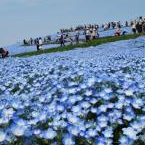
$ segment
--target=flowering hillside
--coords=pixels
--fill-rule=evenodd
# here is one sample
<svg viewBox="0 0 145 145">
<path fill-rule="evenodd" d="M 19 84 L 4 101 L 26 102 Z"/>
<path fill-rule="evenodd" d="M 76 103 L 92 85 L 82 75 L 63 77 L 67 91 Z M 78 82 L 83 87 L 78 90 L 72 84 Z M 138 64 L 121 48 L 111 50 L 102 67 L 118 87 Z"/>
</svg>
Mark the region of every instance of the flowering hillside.
<svg viewBox="0 0 145 145">
<path fill-rule="evenodd" d="M 0 60 L 0 73 L 1 77 L 0 82 L 0 143 L 5 144 L 31 144 L 70 145 L 109 145 L 118 144 L 122 145 L 143 144 L 145 143 L 145 37 L 140 37 L 136 39 L 111 43 L 85 49 L 77 49 L 65 52 L 61 52 L 24 58 L 11 58 Z"/>
</svg>

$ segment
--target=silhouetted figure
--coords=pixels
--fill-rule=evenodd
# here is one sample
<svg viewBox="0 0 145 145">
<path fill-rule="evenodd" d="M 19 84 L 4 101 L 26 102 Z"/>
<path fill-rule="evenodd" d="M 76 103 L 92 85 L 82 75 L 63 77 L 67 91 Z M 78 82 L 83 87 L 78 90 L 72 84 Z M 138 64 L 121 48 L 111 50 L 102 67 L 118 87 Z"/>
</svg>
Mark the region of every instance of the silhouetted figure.
<svg viewBox="0 0 145 145">
<path fill-rule="evenodd" d="M 138 22 L 136 25 L 136 29 L 138 33 L 142 33 L 142 23 Z"/>
<path fill-rule="evenodd" d="M 59 39 L 59 41 L 61 45 L 62 46 L 60 47 L 65 46 L 64 39 L 64 37 L 62 33 Z"/>
<path fill-rule="evenodd" d="M 145 21 L 144 19 L 142 26 L 142 31 L 145 32 Z"/>
<path fill-rule="evenodd" d="M 29 44 L 28 43 L 24 38 L 23 43 L 25 45 Z"/>
<path fill-rule="evenodd" d="M 125 23 L 126 28 L 127 27 L 129 26 L 127 20 Z"/>
<path fill-rule="evenodd" d="M 87 43 L 90 39 L 91 34 L 89 29 L 87 27 L 86 34 L 86 41 Z"/>
<path fill-rule="evenodd" d="M 30 45 L 33 45 L 33 40 L 34 39 L 30 38 Z"/>
<path fill-rule="evenodd" d="M 134 23 L 136 22 L 132 23 L 132 31 L 135 35 L 136 33 L 136 23 Z"/>
<path fill-rule="evenodd" d="M 35 41 L 37 49 L 38 52 L 40 49 L 39 40 L 38 37 Z"/>
</svg>

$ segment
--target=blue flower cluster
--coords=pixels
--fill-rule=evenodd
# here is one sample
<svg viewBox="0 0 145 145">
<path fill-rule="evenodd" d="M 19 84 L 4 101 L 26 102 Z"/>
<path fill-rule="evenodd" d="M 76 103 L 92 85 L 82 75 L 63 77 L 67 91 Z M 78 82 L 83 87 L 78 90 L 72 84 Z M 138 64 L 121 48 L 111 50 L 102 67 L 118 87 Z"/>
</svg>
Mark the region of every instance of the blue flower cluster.
<svg viewBox="0 0 145 145">
<path fill-rule="evenodd" d="M 9 58 L 4 60 L 0 60 L 0 73 L 1 77 L 0 82 L 0 143 L 5 144 L 18 143 L 31 141 L 31 144 L 48 144 L 55 145 L 59 144 L 70 145 L 88 144 L 95 145 L 111 145 L 115 143 L 122 145 L 131 145 L 136 142 L 139 141 L 145 142 L 144 134 L 145 136 L 145 44 L 145 37 L 141 37 L 134 40 L 122 41 L 98 46 L 93 48 L 79 49 L 61 53 L 48 54 L 24 58 Z M 143 48 L 139 46 L 143 44 Z"/>
</svg>

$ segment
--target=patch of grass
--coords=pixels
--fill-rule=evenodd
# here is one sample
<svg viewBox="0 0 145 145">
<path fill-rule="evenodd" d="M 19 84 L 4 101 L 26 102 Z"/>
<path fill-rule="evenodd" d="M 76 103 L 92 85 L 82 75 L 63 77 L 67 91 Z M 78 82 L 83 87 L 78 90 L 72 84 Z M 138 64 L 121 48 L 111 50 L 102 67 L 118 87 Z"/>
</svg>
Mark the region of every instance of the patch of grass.
<svg viewBox="0 0 145 145">
<path fill-rule="evenodd" d="M 49 53 L 60 52 L 67 51 L 77 48 L 86 48 L 91 46 L 95 46 L 107 43 L 112 42 L 123 40 L 135 39 L 136 38 L 140 36 L 141 36 L 145 35 L 145 34 L 141 33 L 142 34 L 136 34 L 124 35 L 120 36 L 116 37 L 118 36 L 113 36 L 101 38 L 94 40 L 88 41 L 90 42 L 85 42 L 81 44 L 71 45 L 62 47 L 58 47 L 44 50 L 30 52 L 14 55 L 12 56 L 14 57 L 18 57 L 33 56 L 42 54 Z"/>
</svg>

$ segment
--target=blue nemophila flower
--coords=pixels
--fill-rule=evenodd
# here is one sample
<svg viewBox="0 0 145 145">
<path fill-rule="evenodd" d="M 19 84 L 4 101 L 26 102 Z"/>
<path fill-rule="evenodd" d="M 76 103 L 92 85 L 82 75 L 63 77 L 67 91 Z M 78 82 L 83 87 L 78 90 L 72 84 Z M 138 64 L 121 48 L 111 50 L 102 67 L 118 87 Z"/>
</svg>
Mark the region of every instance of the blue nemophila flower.
<svg viewBox="0 0 145 145">
<path fill-rule="evenodd" d="M 66 145 L 75 145 L 75 141 L 73 136 L 68 134 L 65 134 L 63 137 L 63 144 Z"/>
<path fill-rule="evenodd" d="M 43 138 L 48 139 L 54 139 L 55 138 L 57 134 L 55 133 L 57 132 L 52 129 L 50 128 L 47 130 L 42 132 L 43 136 L 42 134 Z"/>
<path fill-rule="evenodd" d="M 87 87 L 87 85 L 85 84 L 81 84 L 80 87 L 82 89 L 86 89 Z"/>
<path fill-rule="evenodd" d="M 136 119 L 138 120 L 136 120 L 133 122 L 132 122 L 130 126 L 135 130 L 138 132 L 141 132 L 143 129 L 145 125 L 145 117 L 143 116 L 141 116 Z"/>
<path fill-rule="evenodd" d="M 142 99 L 138 98 L 135 98 L 132 103 L 132 104 L 134 108 L 139 109 L 143 106 L 143 102 Z"/>
<path fill-rule="evenodd" d="M 98 109 L 96 108 L 91 108 L 91 110 L 89 110 L 93 113 L 96 113 L 97 115 Z"/>
<path fill-rule="evenodd" d="M 134 90 L 130 88 L 131 89 L 125 90 L 125 95 L 128 96 L 133 96 Z"/>
<path fill-rule="evenodd" d="M 112 127 L 108 127 L 104 129 L 106 130 L 103 131 L 103 135 L 107 138 L 113 137 L 113 131 Z"/>
<path fill-rule="evenodd" d="M 90 96 L 94 93 L 90 90 L 86 90 L 85 94 L 86 96 Z"/>
<path fill-rule="evenodd" d="M 43 121 L 47 119 L 47 113 L 43 113 L 45 112 L 41 113 L 39 117 L 38 116 L 39 121 Z"/>
<path fill-rule="evenodd" d="M 102 105 L 98 107 L 98 113 L 106 112 L 107 108 L 107 106 L 106 105 Z"/>
<path fill-rule="evenodd" d="M 40 98 L 39 96 L 39 100 L 42 104 L 45 100 L 45 96 L 41 96 Z"/>
<path fill-rule="evenodd" d="M 89 87 L 95 84 L 96 80 L 95 78 L 89 78 L 87 84 Z"/>
<path fill-rule="evenodd" d="M 26 126 L 21 126 L 14 124 L 11 126 L 11 132 L 16 136 L 23 136 L 24 135 L 27 128 Z"/>
<path fill-rule="evenodd" d="M 127 121 L 130 122 L 127 128 L 124 128 L 123 133 L 119 140 L 121 145 L 130 144 L 140 137 L 137 135 L 140 134 L 144 128 L 145 124 L 144 112 L 145 108 L 144 106 L 145 102 L 143 95 L 145 86 L 145 49 L 139 49 L 132 43 L 133 39 L 125 42 L 117 42 L 96 47 L 92 50 L 88 49 L 79 49 L 61 53 L 49 54 L 24 58 L 10 58 L 0 61 L 0 72 L 1 76 L 0 83 L 0 124 L 2 129 L 0 133 L 1 140 L 6 141 L 10 143 L 16 141 L 19 136 L 26 137 L 34 136 L 37 140 L 37 138 L 54 140 L 57 135 L 57 131 L 62 130 L 62 142 L 67 145 L 75 144 L 75 136 L 93 141 L 89 143 L 100 145 L 112 145 L 112 141 L 113 135 L 112 130 Z M 47 126 L 51 128 L 47 130 L 41 130 L 42 128 Z M 137 39 L 137 41 L 141 41 L 142 37 Z M 97 142 L 93 142 L 97 137 Z M 103 49 L 107 46 L 107 49 Z M 67 132 L 70 134 L 65 134 Z"/>
<path fill-rule="evenodd" d="M 98 134 L 96 129 L 89 129 L 87 132 L 88 137 L 94 137 Z"/>
<path fill-rule="evenodd" d="M 106 145 L 106 140 L 103 136 L 99 136 L 96 141 L 95 144 L 96 145 Z"/>
<path fill-rule="evenodd" d="M 122 109 L 124 104 L 124 101 L 117 101 L 119 102 L 115 103 L 115 108 L 120 109 Z"/>
<path fill-rule="evenodd" d="M 100 117 L 99 115 L 97 119 L 98 121 L 98 125 L 102 128 L 106 127 L 108 123 L 108 118 L 106 116 L 102 115 Z"/>
<path fill-rule="evenodd" d="M 91 105 L 87 102 L 85 101 L 81 103 L 81 107 L 85 109 L 88 109 Z"/>
<path fill-rule="evenodd" d="M 81 108 L 78 104 L 77 106 L 73 106 L 71 110 L 73 111 L 71 112 L 78 113 L 81 111 Z"/>
<path fill-rule="evenodd" d="M 5 141 L 6 137 L 6 133 L 4 131 L 0 130 L 0 142 L 1 142 Z"/>
<path fill-rule="evenodd" d="M 41 134 L 41 130 L 39 129 L 37 129 L 33 131 L 34 135 L 40 135 Z"/>
<path fill-rule="evenodd" d="M 94 104 L 98 102 L 99 101 L 95 98 L 91 98 L 93 99 L 90 99 L 90 103 Z"/>
<path fill-rule="evenodd" d="M 67 117 L 68 121 L 73 124 L 78 124 L 80 120 L 78 117 L 72 114 L 68 114 Z"/>
<path fill-rule="evenodd" d="M 108 109 L 114 108 L 114 103 L 109 103 L 108 105 L 107 103 L 107 108 L 110 108 Z"/>
<path fill-rule="evenodd" d="M 40 119 L 37 118 L 30 120 L 26 123 L 32 125 L 36 125 L 39 120 Z"/>
<path fill-rule="evenodd" d="M 104 91 L 102 91 L 99 93 L 100 97 L 105 98 L 106 94 L 106 92 Z"/>
<path fill-rule="evenodd" d="M 25 120 L 21 119 L 17 120 L 15 120 L 15 124 L 17 124 L 19 126 L 26 126 L 27 124 Z"/>
<path fill-rule="evenodd" d="M 75 126 L 72 126 L 68 127 L 68 129 L 69 133 L 75 136 L 78 136 L 80 132 L 79 127 Z"/>
<path fill-rule="evenodd" d="M 119 138 L 120 145 L 132 145 L 130 144 L 134 141 L 130 141 L 132 140 L 130 139 L 126 136 L 121 136 L 120 140 Z"/>
<path fill-rule="evenodd" d="M 37 117 L 41 114 L 38 113 L 40 112 L 34 111 L 30 114 L 32 114 L 32 117 L 36 118 Z"/>
<path fill-rule="evenodd" d="M 137 139 L 137 131 L 136 131 L 131 127 L 127 127 L 129 128 L 124 128 L 123 130 L 123 134 L 127 136 L 129 138 L 135 140 Z"/>
<path fill-rule="evenodd" d="M 58 111 L 63 112 L 64 110 L 64 106 L 62 105 L 58 105 L 57 108 Z"/>
<path fill-rule="evenodd" d="M 69 98 L 69 102 L 72 104 L 76 103 L 78 99 L 77 100 L 77 96 L 72 96 Z"/>
<path fill-rule="evenodd" d="M 110 88 L 106 88 L 103 90 L 107 93 L 112 93 L 112 89 Z"/>
<path fill-rule="evenodd" d="M 13 108 L 8 108 L 10 109 L 4 109 L 2 112 L 2 113 L 4 117 L 8 117 L 8 118 L 12 117 L 12 116 L 14 113 L 15 112 Z"/>
<path fill-rule="evenodd" d="M 134 114 L 133 108 L 129 107 L 126 107 L 125 110 L 125 114 L 123 114 L 123 118 L 126 120 L 131 121 L 135 116 L 135 112 Z"/>
<path fill-rule="evenodd" d="M 71 94 L 75 94 L 76 93 L 76 89 L 74 88 L 72 88 L 68 90 L 68 93 Z"/>
</svg>

